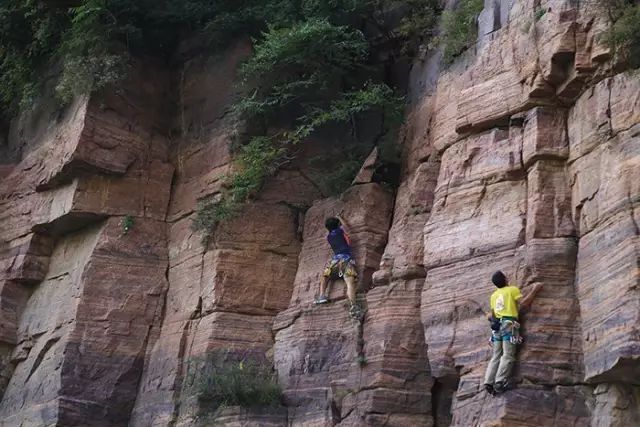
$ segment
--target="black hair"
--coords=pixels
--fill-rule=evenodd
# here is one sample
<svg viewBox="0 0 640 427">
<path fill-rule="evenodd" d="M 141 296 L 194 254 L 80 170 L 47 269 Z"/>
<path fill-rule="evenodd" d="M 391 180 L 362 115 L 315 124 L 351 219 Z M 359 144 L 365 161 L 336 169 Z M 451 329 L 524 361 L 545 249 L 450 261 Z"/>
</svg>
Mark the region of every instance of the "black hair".
<svg viewBox="0 0 640 427">
<path fill-rule="evenodd" d="M 507 279 L 503 272 L 499 271 L 498 271 L 493 274 L 491 279 L 493 283 L 496 287 L 501 288 L 507 285 Z"/>
<path fill-rule="evenodd" d="M 338 219 L 334 217 L 330 217 L 325 220 L 325 226 L 327 230 L 332 231 L 340 227 L 341 224 L 339 219 Z"/>
</svg>

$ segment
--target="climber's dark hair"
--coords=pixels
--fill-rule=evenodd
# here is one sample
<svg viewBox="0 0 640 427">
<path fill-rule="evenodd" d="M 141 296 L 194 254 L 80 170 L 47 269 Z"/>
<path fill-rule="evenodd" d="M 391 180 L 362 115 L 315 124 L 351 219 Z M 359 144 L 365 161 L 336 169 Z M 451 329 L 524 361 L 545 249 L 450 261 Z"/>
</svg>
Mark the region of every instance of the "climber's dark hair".
<svg viewBox="0 0 640 427">
<path fill-rule="evenodd" d="M 326 227 L 328 231 L 332 231 L 340 227 L 341 224 L 339 219 L 338 219 L 334 217 L 330 217 L 325 220 L 325 227 Z"/>
<path fill-rule="evenodd" d="M 501 288 L 507 285 L 507 279 L 503 272 L 499 271 L 498 271 L 493 274 L 491 279 L 493 283 L 496 287 Z"/>
</svg>

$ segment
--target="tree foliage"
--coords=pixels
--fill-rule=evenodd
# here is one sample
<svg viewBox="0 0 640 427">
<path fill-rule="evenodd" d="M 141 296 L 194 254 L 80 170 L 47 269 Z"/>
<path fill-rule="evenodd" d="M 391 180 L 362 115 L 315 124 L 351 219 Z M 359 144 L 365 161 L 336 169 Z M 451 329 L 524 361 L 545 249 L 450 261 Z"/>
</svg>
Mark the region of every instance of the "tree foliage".
<svg viewBox="0 0 640 427">
<path fill-rule="evenodd" d="M 241 36 L 254 37 L 255 53 L 241 69 L 242 84 L 247 94 L 234 108 L 239 118 L 247 122 L 252 130 L 240 144 L 241 148 L 235 153 L 234 171 L 228 176 L 222 193 L 200 204 L 194 227 L 206 231 L 220 221 L 233 217 L 244 203 L 257 195 L 266 177 L 274 173 L 290 156 L 292 147 L 328 128 L 339 125 L 346 129 L 339 142 L 346 147 L 359 143 L 356 128 L 366 114 L 378 114 L 382 121 L 381 133 L 374 143 L 390 138 L 398 122 L 403 101 L 386 83 L 384 68 L 376 57 L 376 49 L 409 43 L 420 43 L 431 35 L 439 9 L 438 0 L 408 0 L 402 4 L 375 0 L 83 0 L 51 2 L 44 0 L 0 0 L 0 110 L 7 120 L 22 106 L 26 106 L 42 88 L 44 74 L 55 80 L 55 92 L 63 104 L 74 96 L 97 90 L 117 82 L 126 76 L 131 59 L 140 55 L 151 55 L 169 61 L 179 59 L 176 55 L 181 41 L 190 38 L 211 49 L 216 49 Z M 334 170 L 350 170 L 339 181 L 344 183 L 355 168 L 335 165 Z M 351 156 L 345 163 L 355 164 L 358 160 Z"/>
<path fill-rule="evenodd" d="M 322 103 L 322 98 L 330 97 L 339 89 L 343 79 L 356 68 L 361 67 L 368 57 L 368 44 L 362 34 L 346 27 L 336 26 L 323 19 L 314 19 L 280 29 L 273 28 L 268 32 L 263 34 L 263 40 L 256 43 L 255 54 L 242 66 L 241 73 L 244 83 L 255 86 L 252 96 L 239 103 L 237 109 L 246 119 L 276 113 L 282 108 L 293 103 Z"/>
<path fill-rule="evenodd" d="M 1 0 L 0 5 L 0 113 L 9 119 L 21 105 L 28 105 L 44 81 L 43 77 L 58 68 L 63 69 L 56 87 L 62 101 L 76 94 L 99 89 L 122 78 L 126 73 L 129 56 L 143 53 L 171 57 L 181 40 L 196 35 L 215 49 L 242 35 L 259 36 L 262 31 L 286 28 L 306 20 L 325 19 L 333 23 L 359 29 L 365 21 L 378 22 L 385 3 L 381 0 L 169 0 L 86 0 L 53 2 L 44 0 Z M 415 19 L 433 13 L 425 5 L 433 6 L 437 0 L 407 0 L 411 10 L 407 11 L 399 37 L 429 32 L 431 20 Z M 309 31 L 320 27 L 309 25 Z"/>
<path fill-rule="evenodd" d="M 611 21 L 611 25 L 608 31 L 605 35 L 605 39 L 616 54 L 621 55 L 631 68 L 635 69 L 640 68 L 640 4 L 632 0 L 600 0 L 602 9 L 607 13 Z"/>
<path fill-rule="evenodd" d="M 61 33 L 67 26 L 68 19 L 64 13 L 41 2 L 29 1 L 16 2 L 4 1 L 0 4 L 0 114 L 8 117 L 14 114 L 21 105 L 27 105 L 36 92 L 38 82 L 40 78 L 37 71 L 50 65 L 49 60 L 60 43 Z"/>
<path fill-rule="evenodd" d="M 440 38 L 443 50 L 443 59 L 446 64 L 451 64 L 460 54 L 471 46 L 475 41 L 477 37 L 477 19 L 484 6 L 483 0 L 461 0 L 455 9 L 449 11 L 445 11 L 442 16 L 442 34 Z"/>
<path fill-rule="evenodd" d="M 291 13 L 296 0 L 274 0 L 266 2 L 258 0 L 84 0 L 73 2 L 54 2 L 43 0 L 1 0 L 0 5 L 0 113 L 9 119 L 20 106 L 28 106 L 44 81 L 42 76 L 59 67 L 63 71 L 58 75 L 57 94 L 64 101 L 75 95 L 99 89 L 124 77 L 130 55 L 145 54 L 170 57 L 181 40 L 188 36 L 198 35 L 214 47 L 222 45 L 240 34 L 257 34 L 266 27 L 266 22 L 284 22 L 296 16 Z"/>
</svg>

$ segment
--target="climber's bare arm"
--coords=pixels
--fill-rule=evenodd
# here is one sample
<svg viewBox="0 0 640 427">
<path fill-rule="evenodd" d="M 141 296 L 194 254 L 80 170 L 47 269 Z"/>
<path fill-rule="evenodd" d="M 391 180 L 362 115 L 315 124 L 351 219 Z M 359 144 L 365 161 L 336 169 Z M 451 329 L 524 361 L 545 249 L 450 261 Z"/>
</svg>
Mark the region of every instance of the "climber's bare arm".
<svg viewBox="0 0 640 427">
<path fill-rule="evenodd" d="M 543 286 L 541 283 L 536 283 L 538 284 L 535 284 L 532 290 L 519 301 L 519 308 L 525 310 L 529 309 L 533 301 L 539 292 L 542 290 Z"/>
<path fill-rule="evenodd" d="M 350 230 L 348 225 L 344 218 L 340 215 L 337 215 L 338 220 L 340 221 L 343 229 L 346 234 L 350 234 Z"/>
</svg>

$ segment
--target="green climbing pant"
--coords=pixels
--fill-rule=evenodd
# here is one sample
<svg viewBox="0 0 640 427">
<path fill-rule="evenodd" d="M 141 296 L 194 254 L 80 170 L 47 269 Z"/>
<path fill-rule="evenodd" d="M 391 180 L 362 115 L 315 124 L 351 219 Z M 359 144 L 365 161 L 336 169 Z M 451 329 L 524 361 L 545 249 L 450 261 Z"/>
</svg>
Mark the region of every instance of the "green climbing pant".
<svg viewBox="0 0 640 427">
<path fill-rule="evenodd" d="M 494 384 L 494 382 L 500 382 L 504 383 L 509 379 L 513 365 L 516 359 L 516 351 L 517 345 L 508 340 L 502 341 L 492 341 L 493 353 L 485 374 L 484 384 Z"/>
</svg>

